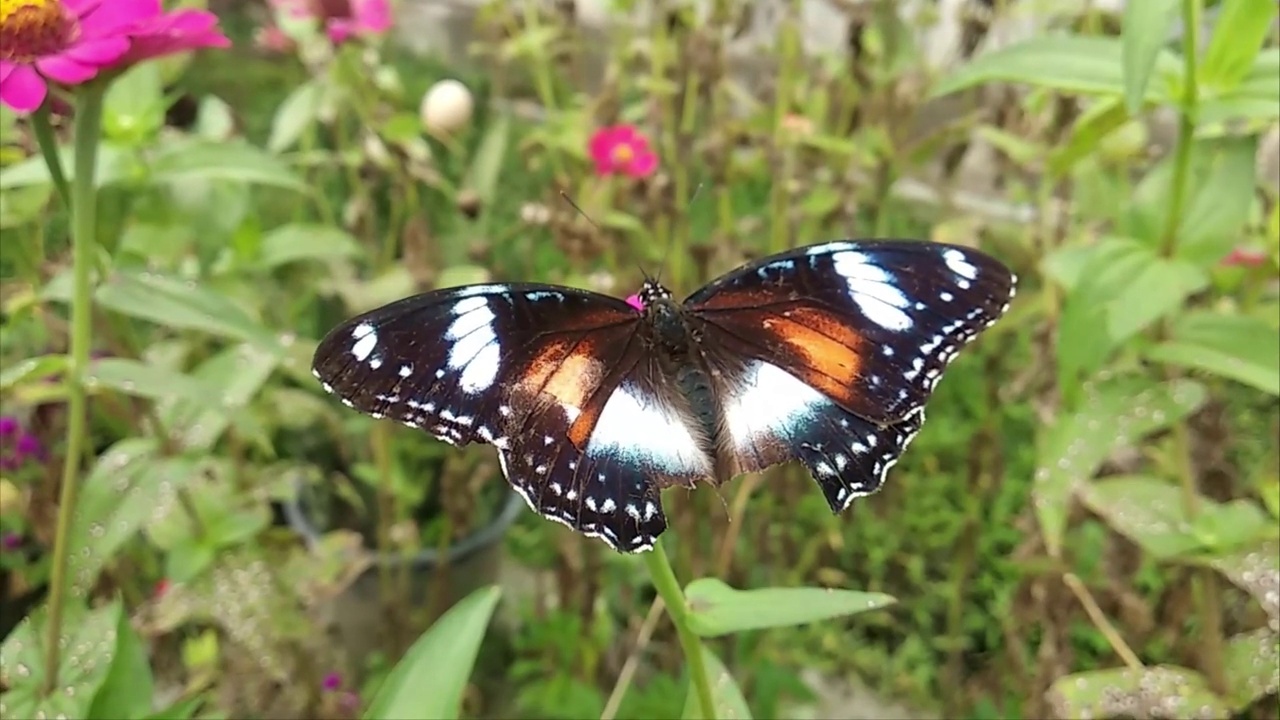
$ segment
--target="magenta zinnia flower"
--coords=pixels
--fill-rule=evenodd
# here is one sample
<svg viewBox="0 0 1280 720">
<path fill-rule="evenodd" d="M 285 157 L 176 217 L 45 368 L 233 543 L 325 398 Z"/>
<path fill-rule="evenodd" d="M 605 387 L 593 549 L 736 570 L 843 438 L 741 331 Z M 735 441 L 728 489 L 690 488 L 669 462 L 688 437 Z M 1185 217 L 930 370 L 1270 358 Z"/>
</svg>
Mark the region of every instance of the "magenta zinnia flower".
<svg viewBox="0 0 1280 720">
<path fill-rule="evenodd" d="M 205 11 L 183 10 L 165 13 L 159 0 L 0 0 L 0 100 L 20 112 L 30 112 L 39 108 L 47 96 L 49 82 L 65 86 L 79 85 L 95 78 L 101 71 L 119 68 L 143 59 L 203 47 L 223 47 L 230 43 L 216 28 L 216 17 Z"/>
<path fill-rule="evenodd" d="M 330 40 L 336 44 L 341 44 L 354 37 L 374 36 L 384 34 L 391 27 L 391 8 L 388 0 L 270 0 L 274 6 L 294 18 L 313 18 L 322 24 Z"/>
<path fill-rule="evenodd" d="M 595 164 L 597 175 L 623 174 L 637 178 L 648 176 L 656 170 L 658 163 L 657 155 L 650 150 L 649 139 L 633 125 L 618 125 L 599 129 L 590 139 L 588 145 L 588 152 Z"/>
</svg>

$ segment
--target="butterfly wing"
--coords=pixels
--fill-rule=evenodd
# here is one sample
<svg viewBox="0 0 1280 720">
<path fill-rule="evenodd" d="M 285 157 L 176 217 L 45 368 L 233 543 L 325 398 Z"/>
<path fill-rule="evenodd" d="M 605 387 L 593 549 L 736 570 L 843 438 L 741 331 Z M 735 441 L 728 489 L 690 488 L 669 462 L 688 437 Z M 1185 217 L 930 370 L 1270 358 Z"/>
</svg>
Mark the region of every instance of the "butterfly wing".
<svg viewBox="0 0 1280 720">
<path fill-rule="evenodd" d="M 797 457 L 814 473 L 834 511 L 842 510 L 852 498 L 874 492 L 924 422 L 923 408 L 944 370 L 962 347 L 1004 314 L 1015 291 L 1015 276 L 997 260 L 970 248 L 916 241 L 840 241 L 801 248 L 753 262 L 711 283 L 685 301 L 685 307 L 698 324 L 705 359 L 718 379 L 725 426 L 718 475 L 754 471 Z"/>
<path fill-rule="evenodd" d="M 629 552 L 648 548 L 666 526 L 658 495 L 662 485 L 709 472 L 710 461 L 675 409 L 654 391 L 641 316 L 621 300 L 570 288 L 528 284 L 498 284 L 445 289 L 408 298 L 353 318 L 330 332 L 320 343 L 313 361 L 313 374 L 346 405 L 377 418 L 392 418 L 457 446 L 478 441 L 496 446 L 506 479 L 537 513 Z"/>
</svg>

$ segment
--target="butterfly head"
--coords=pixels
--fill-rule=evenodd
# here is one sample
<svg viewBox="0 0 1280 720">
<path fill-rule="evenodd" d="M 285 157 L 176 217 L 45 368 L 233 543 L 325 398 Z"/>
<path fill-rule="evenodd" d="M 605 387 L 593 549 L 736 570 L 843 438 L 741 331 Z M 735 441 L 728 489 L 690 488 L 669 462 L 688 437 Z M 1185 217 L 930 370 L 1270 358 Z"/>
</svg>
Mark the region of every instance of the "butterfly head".
<svg viewBox="0 0 1280 720">
<path fill-rule="evenodd" d="M 669 301 L 673 296 L 671 292 L 656 280 L 652 279 L 646 279 L 637 295 L 642 308 L 646 311 L 651 311 L 655 307 L 662 304 L 663 301 Z"/>
</svg>

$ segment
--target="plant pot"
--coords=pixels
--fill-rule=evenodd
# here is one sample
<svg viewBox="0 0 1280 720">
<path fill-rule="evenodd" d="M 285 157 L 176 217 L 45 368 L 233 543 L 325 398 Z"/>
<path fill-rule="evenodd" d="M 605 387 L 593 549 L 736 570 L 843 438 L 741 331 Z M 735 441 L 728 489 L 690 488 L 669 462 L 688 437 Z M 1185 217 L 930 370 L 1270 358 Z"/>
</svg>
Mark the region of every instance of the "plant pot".
<svg viewBox="0 0 1280 720">
<path fill-rule="evenodd" d="M 394 578 L 407 570 L 408 598 L 402 598 L 407 607 L 418 610 L 434 605 L 425 621 L 429 623 L 474 590 L 497 582 L 502 558 L 502 542 L 508 529 L 524 506 L 524 501 L 513 491 L 509 491 L 489 522 L 450 546 L 443 552 L 435 548 L 426 548 L 411 556 L 375 552 L 371 564 L 343 590 L 324 603 L 320 613 L 325 623 L 333 628 L 355 667 L 362 667 L 364 659 L 392 639 L 392 633 L 405 630 L 394 626 L 394 621 L 385 610 L 387 598 L 383 596 L 380 574 L 384 569 L 391 571 Z M 310 548 L 316 547 L 322 533 L 297 492 L 281 506 L 285 520 Z M 432 586 L 442 565 L 447 565 L 447 588 L 443 588 L 443 598 L 435 598 Z M 397 644 L 404 648 L 415 638 L 398 638 Z"/>
</svg>

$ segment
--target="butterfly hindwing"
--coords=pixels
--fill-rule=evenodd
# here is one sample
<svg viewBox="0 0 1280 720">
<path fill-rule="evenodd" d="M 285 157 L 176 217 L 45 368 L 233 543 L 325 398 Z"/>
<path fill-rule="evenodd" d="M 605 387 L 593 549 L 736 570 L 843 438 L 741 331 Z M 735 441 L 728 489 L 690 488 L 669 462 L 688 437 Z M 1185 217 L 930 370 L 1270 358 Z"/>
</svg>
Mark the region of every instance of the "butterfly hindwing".
<svg viewBox="0 0 1280 720">
<path fill-rule="evenodd" d="M 1004 313 L 1015 291 L 1015 278 L 999 261 L 971 248 L 916 241 L 843 241 L 810 246 L 755 261 L 709 284 L 684 302 L 691 315 L 702 321 L 703 344 L 741 357 L 769 362 L 819 391 L 858 416 L 881 424 L 897 423 L 925 404 L 940 376 L 957 352 Z"/>
<path fill-rule="evenodd" d="M 620 300 L 573 289 L 539 285 L 488 285 L 439 290 L 403 300 L 354 318 L 328 334 L 318 347 L 312 369 L 326 390 L 337 395 L 346 405 L 377 418 L 390 418 L 456 445 L 479 442 L 495 445 L 507 480 L 536 512 L 631 553 L 649 548 L 665 526 L 658 491 L 663 484 L 686 483 L 710 472 L 710 462 L 683 423 L 678 399 L 668 399 L 652 381 L 640 315 Z"/>
</svg>

